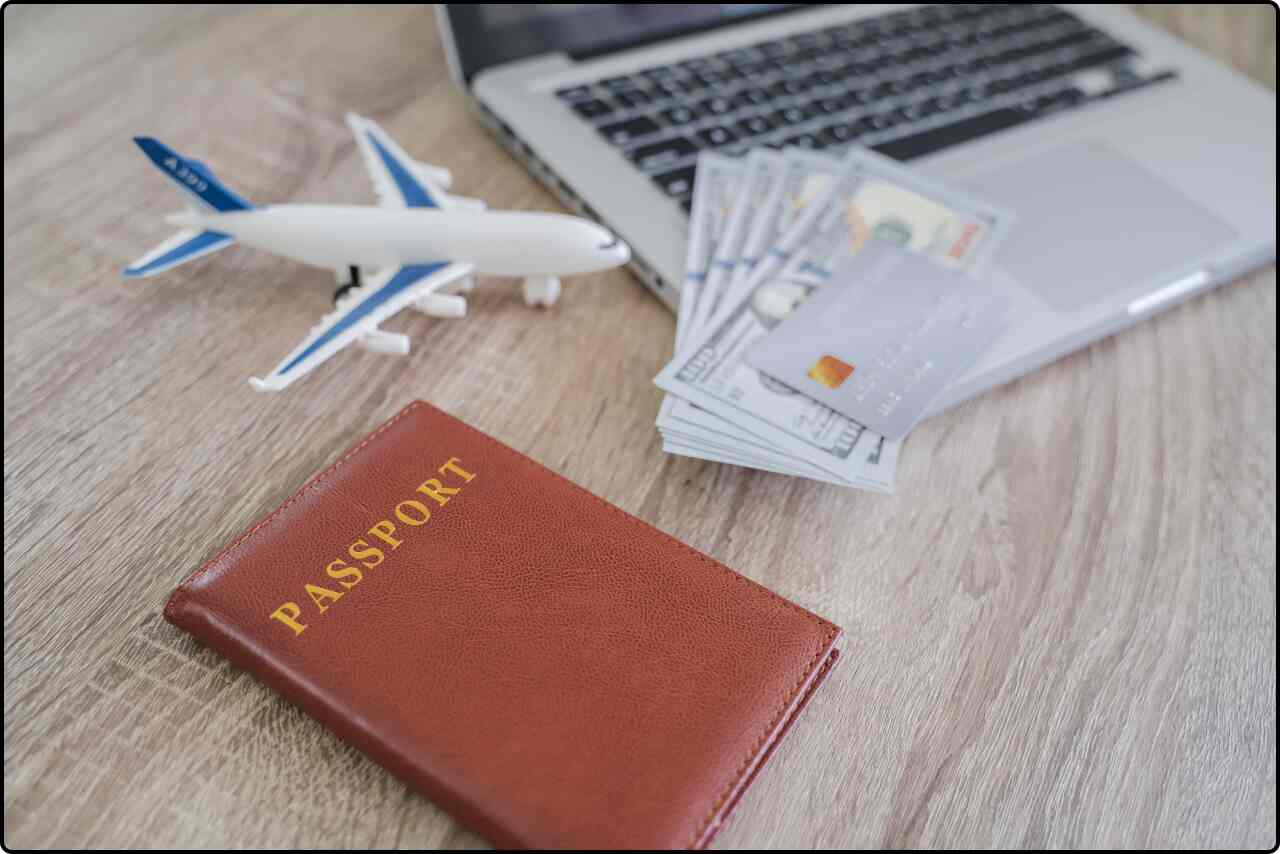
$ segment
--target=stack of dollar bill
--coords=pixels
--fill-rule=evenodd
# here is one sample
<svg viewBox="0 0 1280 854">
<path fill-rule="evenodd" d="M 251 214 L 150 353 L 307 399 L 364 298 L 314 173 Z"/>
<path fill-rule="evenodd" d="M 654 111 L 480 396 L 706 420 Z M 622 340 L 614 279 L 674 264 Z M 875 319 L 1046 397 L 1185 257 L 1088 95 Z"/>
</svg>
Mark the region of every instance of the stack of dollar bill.
<svg viewBox="0 0 1280 854">
<path fill-rule="evenodd" d="M 856 149 L 840 159 L 805 150 L 756 150 L 741 159 L 704 152 L 699 159 L 691 211 L 686 273 L 682 286 L 673 359 L 654 381 L 666 392 L 657 422 L 666 452 L 883 492 L 893 492 L 899 445 L 750 367 L 744 359 L 749 349 L 830 278 L 832 271 L 873 240 L 887 240 L 951 270 L 978 273 L 1010 226 L 1009 214 L 922 176 L 872 152 Z"/>
</svg>

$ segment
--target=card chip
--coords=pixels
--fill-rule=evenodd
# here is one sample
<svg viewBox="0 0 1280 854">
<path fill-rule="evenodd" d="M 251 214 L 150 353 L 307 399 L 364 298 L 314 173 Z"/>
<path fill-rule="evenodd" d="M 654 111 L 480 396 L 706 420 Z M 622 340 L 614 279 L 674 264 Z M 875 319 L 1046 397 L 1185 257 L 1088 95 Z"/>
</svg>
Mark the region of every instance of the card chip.
<svg viewBox="0 0 1280 854">
<path fill-rule="evenodd" d="M 833 389 L 839 388 L 854 372 L 854 367 L 836 357 L 829 355 L 822 355 L 812 366 L 807 373 L 807 376 L 824 386 Z"/>
</svg>

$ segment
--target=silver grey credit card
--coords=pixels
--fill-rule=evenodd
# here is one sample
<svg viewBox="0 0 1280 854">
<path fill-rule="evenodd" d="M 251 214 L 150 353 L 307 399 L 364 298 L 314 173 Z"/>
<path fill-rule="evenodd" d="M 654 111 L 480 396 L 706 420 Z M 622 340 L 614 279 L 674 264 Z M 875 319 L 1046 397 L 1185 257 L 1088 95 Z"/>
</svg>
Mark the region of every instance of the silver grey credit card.
<svg viewBox="0 0 1280 854">
<path fill-rule="evenodd" d="M 948 384 L 974 364 L 1004 328 L 1012 299 L 1004 289 L 957 271 L 943 269 L 926 258 L 883 241 L 873 241 L 837 266 L 826 285 L 819 287 L 791 314 L 747 353 L 747 362 L 770 377 L 893 440 L 905 437 Z"/>
</svg>

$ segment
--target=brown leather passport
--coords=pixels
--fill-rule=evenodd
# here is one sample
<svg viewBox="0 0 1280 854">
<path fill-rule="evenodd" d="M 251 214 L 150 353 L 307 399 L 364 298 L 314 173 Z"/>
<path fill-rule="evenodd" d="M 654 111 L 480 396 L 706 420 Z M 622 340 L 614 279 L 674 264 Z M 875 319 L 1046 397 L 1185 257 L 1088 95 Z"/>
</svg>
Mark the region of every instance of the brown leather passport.
<svg viewBox="0 0 1280 854">
<path fill-rule="evenodd" d="M 168 600 L 164 616 L 257 677 L 499 847 L 705 847 L 836 660 L 838 628 L 616 508 L 438 409 L 418 402 L 400 412 L 185 581 Z"/>
</svg>

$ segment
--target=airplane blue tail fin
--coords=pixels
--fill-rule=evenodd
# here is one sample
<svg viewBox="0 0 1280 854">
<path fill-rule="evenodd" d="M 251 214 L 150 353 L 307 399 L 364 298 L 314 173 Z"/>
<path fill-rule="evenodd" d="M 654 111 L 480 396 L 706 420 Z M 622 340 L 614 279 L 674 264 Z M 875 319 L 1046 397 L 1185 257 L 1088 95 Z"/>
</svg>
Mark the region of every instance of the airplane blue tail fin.
<svg viewBox="0 0 1280 854">
<path fill-rule="evenodd" d="M 198 160 L 182 157 L 162 143 L 152 137 L 135 137 L 134 141 L 153 163 L 201 206 L 216 212 L 226 212 L 251 209 L 255 207 L 245 199 L 221 183 L 207 166 Z"/>
<path fill-rule="evenodd" d="M 195 159 L 182 157 L 159 141 L 149 137 L 135 137 L 134 141 L 148 158 L 202 208 L 217 213 L 222 213 L 253 209 L 252 204 L 220 182 L 205 164 Z M 234 243 L 233 236 L 212 230 L 187 229 L 178 233 L 152 250 L 125 269 L 124 276 L 132 278 L 151 276 L 191 261 Z"/>
</svg>

